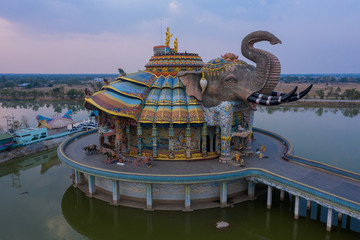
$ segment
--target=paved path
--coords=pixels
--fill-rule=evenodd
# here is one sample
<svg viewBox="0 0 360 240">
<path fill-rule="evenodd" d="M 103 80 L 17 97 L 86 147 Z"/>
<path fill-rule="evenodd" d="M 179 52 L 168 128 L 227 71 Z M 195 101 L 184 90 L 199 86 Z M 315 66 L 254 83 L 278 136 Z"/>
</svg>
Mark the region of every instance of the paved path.
<svg viewBox="0 0 360 240">
<path fill-rule="evenodd" d="M 104 170 L 119 171 L 119 173 L 140 174 L 173 175 L 212 174 L 239 171 L 246 171 L 247 169 L 260 168 L 294 181 L 310 186 L 324 192 L 327 192 L 356 203 L 360 203 L 360 182 L 358 181 L 315 168 L 284 160 L 281 157 L 285 150 L 285 146 L 279 141 L 265 134 L 256 132 L 255 135 L 256 140 L 252 143 L 252 148 L 257 149 L 262 143 L 266 148 L 265 154 L 270 157 L 261 159 L 254 157 L 245 158 L 245 168 L 241 168 L 228 164 L 219 163 L 216 159 L 212 160 L 198 161 L 154 161 L 153 166 L 150 168 L 133 166 L 129 164 L 122 166 L 113 164 L 109 165 L 104 163 L 106 157 L 100 154 L 86 156 L 81 148 L 89 144 L 98 144 L 98 134 L 96 133 L 83 137 L 79 138 L 65 147 L 65 155 L 79 163 Z"/>
</svg>

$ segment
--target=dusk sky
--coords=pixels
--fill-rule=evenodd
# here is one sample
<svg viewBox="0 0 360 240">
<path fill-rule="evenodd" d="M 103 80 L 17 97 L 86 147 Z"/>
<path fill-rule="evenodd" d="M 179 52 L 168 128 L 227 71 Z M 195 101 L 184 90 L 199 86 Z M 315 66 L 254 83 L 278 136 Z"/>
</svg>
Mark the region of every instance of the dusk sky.
<svg viewBox="0 0 360 240">
<path fill-rule="evenodd" d="M 242 40 L 248 33 L 258 30 L 270 31 L 282 40 L 283 44 L 272 46 L 267 43 L 260 43 L 255 46 L 276 54 L 282 64 L 282 73 L 360 73 L 360 0 L 247 0 L 197 1 L 191 0 L 173 1 L 160 0 L 152 1 L 134 0 L 128 1 L 110 0 L 0 0 L 0 73 L 116 73 L 120 66 L 128 73 L 144 69 L 144 66 L 152 55 L 152 47 L 160 44 L 167 25 L 173 35 L 171 47 L 175 36 L 179 40 L 179 51 L 196 52 L 206 62 L 228 52 L 233 52 L 249 63 L 253 63 L 241 56 L 240 45 Z M 163 24 L 161 36 L 161 18 Z"/>
</svg>

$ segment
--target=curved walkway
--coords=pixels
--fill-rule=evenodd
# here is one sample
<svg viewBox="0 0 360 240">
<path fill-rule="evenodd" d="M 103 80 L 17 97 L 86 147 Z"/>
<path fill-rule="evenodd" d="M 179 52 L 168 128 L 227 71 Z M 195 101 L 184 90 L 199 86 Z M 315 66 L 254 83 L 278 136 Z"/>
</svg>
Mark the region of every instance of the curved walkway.
<svg viewBox="0 0 360 240">
<path fill-rule="evenodd" d="M 359 174 L 344 171 L 324 164 L 314 167 L 317 162 L 296 157 L 286 152 L 291 150 L 291 145 L 280 136 L 263 130 L 258 129 L 255 133 L 256 140 L 251 144 L 253 149 L 259 148 L 262 143 L 266 148 L 265 155 L 269 157 L 261 159 L 254 157 L 245 158 L 246 167 L 240 168 L 229 164 L 219 163 L 217 159 L 202 161 L 154 161 L 151 168 L 137 167 L 130 165 L 121 166 L 113 164 L 104 164 L 105 156 L 98 154 L 86 156 L 81 148 L 89 144 L 97 144 L 99 138 L 96 132 L 91 133 L 85 132 L 71 138 L 62 143 L 58 150 L 59 158 L 71 167 L 79 171 L 98 176 L 124 181 L 156 183 L 172 183 L 176 184 L 221 181 L 243 178 L 263 182 L 299 195 L 341 212 L 360 219 L 360 187 Z M 285 152 L 287 157 L 288 161 L 283 159 Z"/>
</svg>

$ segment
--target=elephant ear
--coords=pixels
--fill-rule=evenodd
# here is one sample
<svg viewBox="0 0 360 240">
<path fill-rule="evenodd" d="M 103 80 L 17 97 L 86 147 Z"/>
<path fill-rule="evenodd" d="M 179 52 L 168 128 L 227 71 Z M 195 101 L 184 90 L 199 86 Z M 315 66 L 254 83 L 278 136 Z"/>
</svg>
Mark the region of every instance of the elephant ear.
<svg viewBox="0 0 360 240">
<path fill-rule="evenodd" d="M 180 71 L 182 72 L 178 72 L 177 75 L 183 84 L 186 88 L 186 91 L 187 95 L 195 97 L 197 100 L 202 101 L 202 96 L 201 92 L 200 81 L 202 74 L 200 71 Z"/>
</svg>

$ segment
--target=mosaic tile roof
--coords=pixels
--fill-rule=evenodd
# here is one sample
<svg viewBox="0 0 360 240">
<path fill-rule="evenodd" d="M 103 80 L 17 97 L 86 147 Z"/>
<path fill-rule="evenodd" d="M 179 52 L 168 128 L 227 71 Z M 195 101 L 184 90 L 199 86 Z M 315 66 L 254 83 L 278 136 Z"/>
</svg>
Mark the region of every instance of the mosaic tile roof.
<svg viewBox="0 0 360 240">
<path fill-rule="evenodd" d="M 198 54 L 192 53 L 166 53 L 162 54 L 158 54 L 151 57 L 149 61 L 145 66 L 146 68 L 153 67 L 190 67 L 188 66 L 195 67 L 201 67 L 205 64 L 204 63 L 201 58 Z"/>
<path fill-rule="evenodd" d="M 187 96 L 184 85 L 181 82 L 178 77 L 169 75 L 165 77 L 163 75 L 159 76 L 147 71 L 121 76 L 114 82 L 103 87 L 102 90 L 85 99 L 85 105 L 89 108 L 89 104 L 110 114 L 120 116 L 131 118 L 142 123 L 173 123 L 177 124 L 192 123 L 201 123 L 205 122 L 203 111 L 198 101 L 193 97 Z"/>
</svg>

